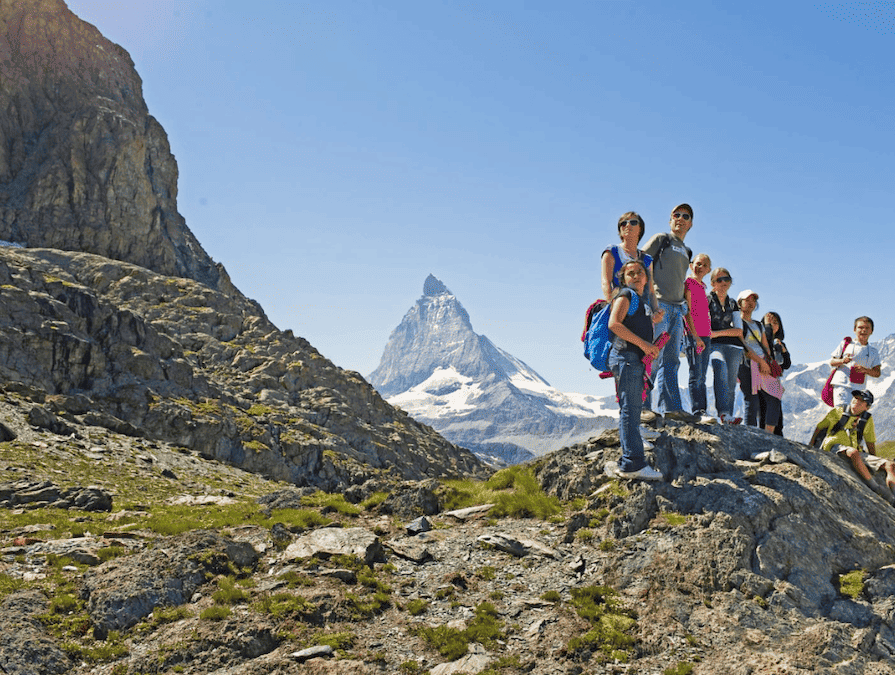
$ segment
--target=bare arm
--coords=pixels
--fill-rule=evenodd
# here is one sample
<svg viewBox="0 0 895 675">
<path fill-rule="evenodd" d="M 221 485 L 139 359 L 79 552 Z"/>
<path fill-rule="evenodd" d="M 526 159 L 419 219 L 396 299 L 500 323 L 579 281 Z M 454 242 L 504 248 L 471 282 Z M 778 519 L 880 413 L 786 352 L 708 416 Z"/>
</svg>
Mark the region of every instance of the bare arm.
<svg viewBox="0 0 895 675">
<path fill-rule="evenodd" d="M 613 254 L 609 251 L 605 251 L 601 258 L 601 286 L 604 299 L 608 301 L 611 297 L 612 284 L 614 261 Z"/>
<path fill-rule="evenodd" d="M 630 303 L 627 297 L 622 296 L 613 301 L 608 326 L 609 330 L 619 337 L 640 348 L 646 354 L 654 357 L 658 355 L 659 349 L 650 342 L 645 341 L 634 333 L 622 323 L 627 313 Z"/>
</svg>

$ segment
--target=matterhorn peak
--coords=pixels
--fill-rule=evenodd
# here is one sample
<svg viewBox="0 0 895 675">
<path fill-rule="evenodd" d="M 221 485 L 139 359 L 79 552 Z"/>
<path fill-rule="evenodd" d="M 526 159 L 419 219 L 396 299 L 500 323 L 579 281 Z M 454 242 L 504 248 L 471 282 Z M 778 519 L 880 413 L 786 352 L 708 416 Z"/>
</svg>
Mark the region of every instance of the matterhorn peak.
<svg viewBox="0 0 895 675">
<path fill-rule="evenodd" d="M 423 295 L 427 297 L 432 297 L 444 294 L 452 295 L 449 289 L 438 279 L 430 273 L 425 280 L 423 290 Z"/>
</svg>

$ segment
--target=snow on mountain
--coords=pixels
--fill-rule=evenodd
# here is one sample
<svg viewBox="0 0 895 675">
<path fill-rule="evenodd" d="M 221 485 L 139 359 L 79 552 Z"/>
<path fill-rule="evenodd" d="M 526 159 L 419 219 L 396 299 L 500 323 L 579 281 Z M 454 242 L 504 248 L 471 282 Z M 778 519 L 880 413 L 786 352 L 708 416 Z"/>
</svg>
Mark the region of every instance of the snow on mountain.
<svg viewBox="0 0 895 675">
<path fill-rule="evenodd" d="M 369 377 L 369 381 L 391 403 L 402 408 L 416 419 L 433 427 L 446 438 L 494 461 L 515 462 L 589 438 L 600 430 L 617 424 L 617 404 L 613 401 L 576 393 L 564 393 L 553 387 L 528 365 L 495 345 L 487 337 L 474 333 L 467 311 L 441 281 L 430 275 L 424 282 L 423 295 L 408 312 L 389 338 L 378 367 Z"/>
</svg>

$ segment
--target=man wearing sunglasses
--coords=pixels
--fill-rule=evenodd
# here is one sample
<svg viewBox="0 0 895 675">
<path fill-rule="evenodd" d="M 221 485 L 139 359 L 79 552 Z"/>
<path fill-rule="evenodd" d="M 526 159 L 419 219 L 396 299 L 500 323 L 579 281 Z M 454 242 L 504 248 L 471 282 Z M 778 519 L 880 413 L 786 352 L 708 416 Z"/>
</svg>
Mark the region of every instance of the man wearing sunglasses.
<svg viewBox="0 0 895 675">
<path fill-rule="evenodd" d="M 660 323 L 655 324 L 655 336 L 667 331 L 670 338 L 654 362 L 655 388 L 658 392 L 657 412 L 670 417 L 687 418 L 681 404 L 678 382 L 678 372 L 680 364 L 680 352 L 683 335 L 683 318 L 687 312 L 685 297 L 685 282 L 692 252 L 683 242 L 693 223 L 693 211 L 691 206 L 685 203 L 672 210 L 670 222 L 670 233 L 660 233 L 653 236 L 643 250 L 653 258 L 653 271 L 656 294 L 662 315 Z"/>
</svg>

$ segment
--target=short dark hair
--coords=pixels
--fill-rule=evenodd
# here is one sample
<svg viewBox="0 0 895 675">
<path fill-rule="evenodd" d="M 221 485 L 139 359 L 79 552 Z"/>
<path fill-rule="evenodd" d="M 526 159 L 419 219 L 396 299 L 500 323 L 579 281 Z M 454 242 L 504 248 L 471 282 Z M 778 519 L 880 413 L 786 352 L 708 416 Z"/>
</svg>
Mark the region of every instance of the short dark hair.
<svg viewBox="0 0 895 675">
<path fill-rule="evenodd" d="M 874 329 L 874 322 L 870 317 L 866 316 L 862 316 L 855 319 L 853 329 L 856 328 L 858 322 L 863 320 L 870 324 L 872 332 Z"/>
<path fill-rule="evenodd" d="M 638 243 L 643 238 L 645 231 L 645 223 L 642 217 L 638 213 L 631 211 L 624 213 L 619 219 L 618 226 L 619 235 L 621 235 L 622 222 L 636 218 L 640 223 L 640 234 L 638 238 Z"/>
</svg>

